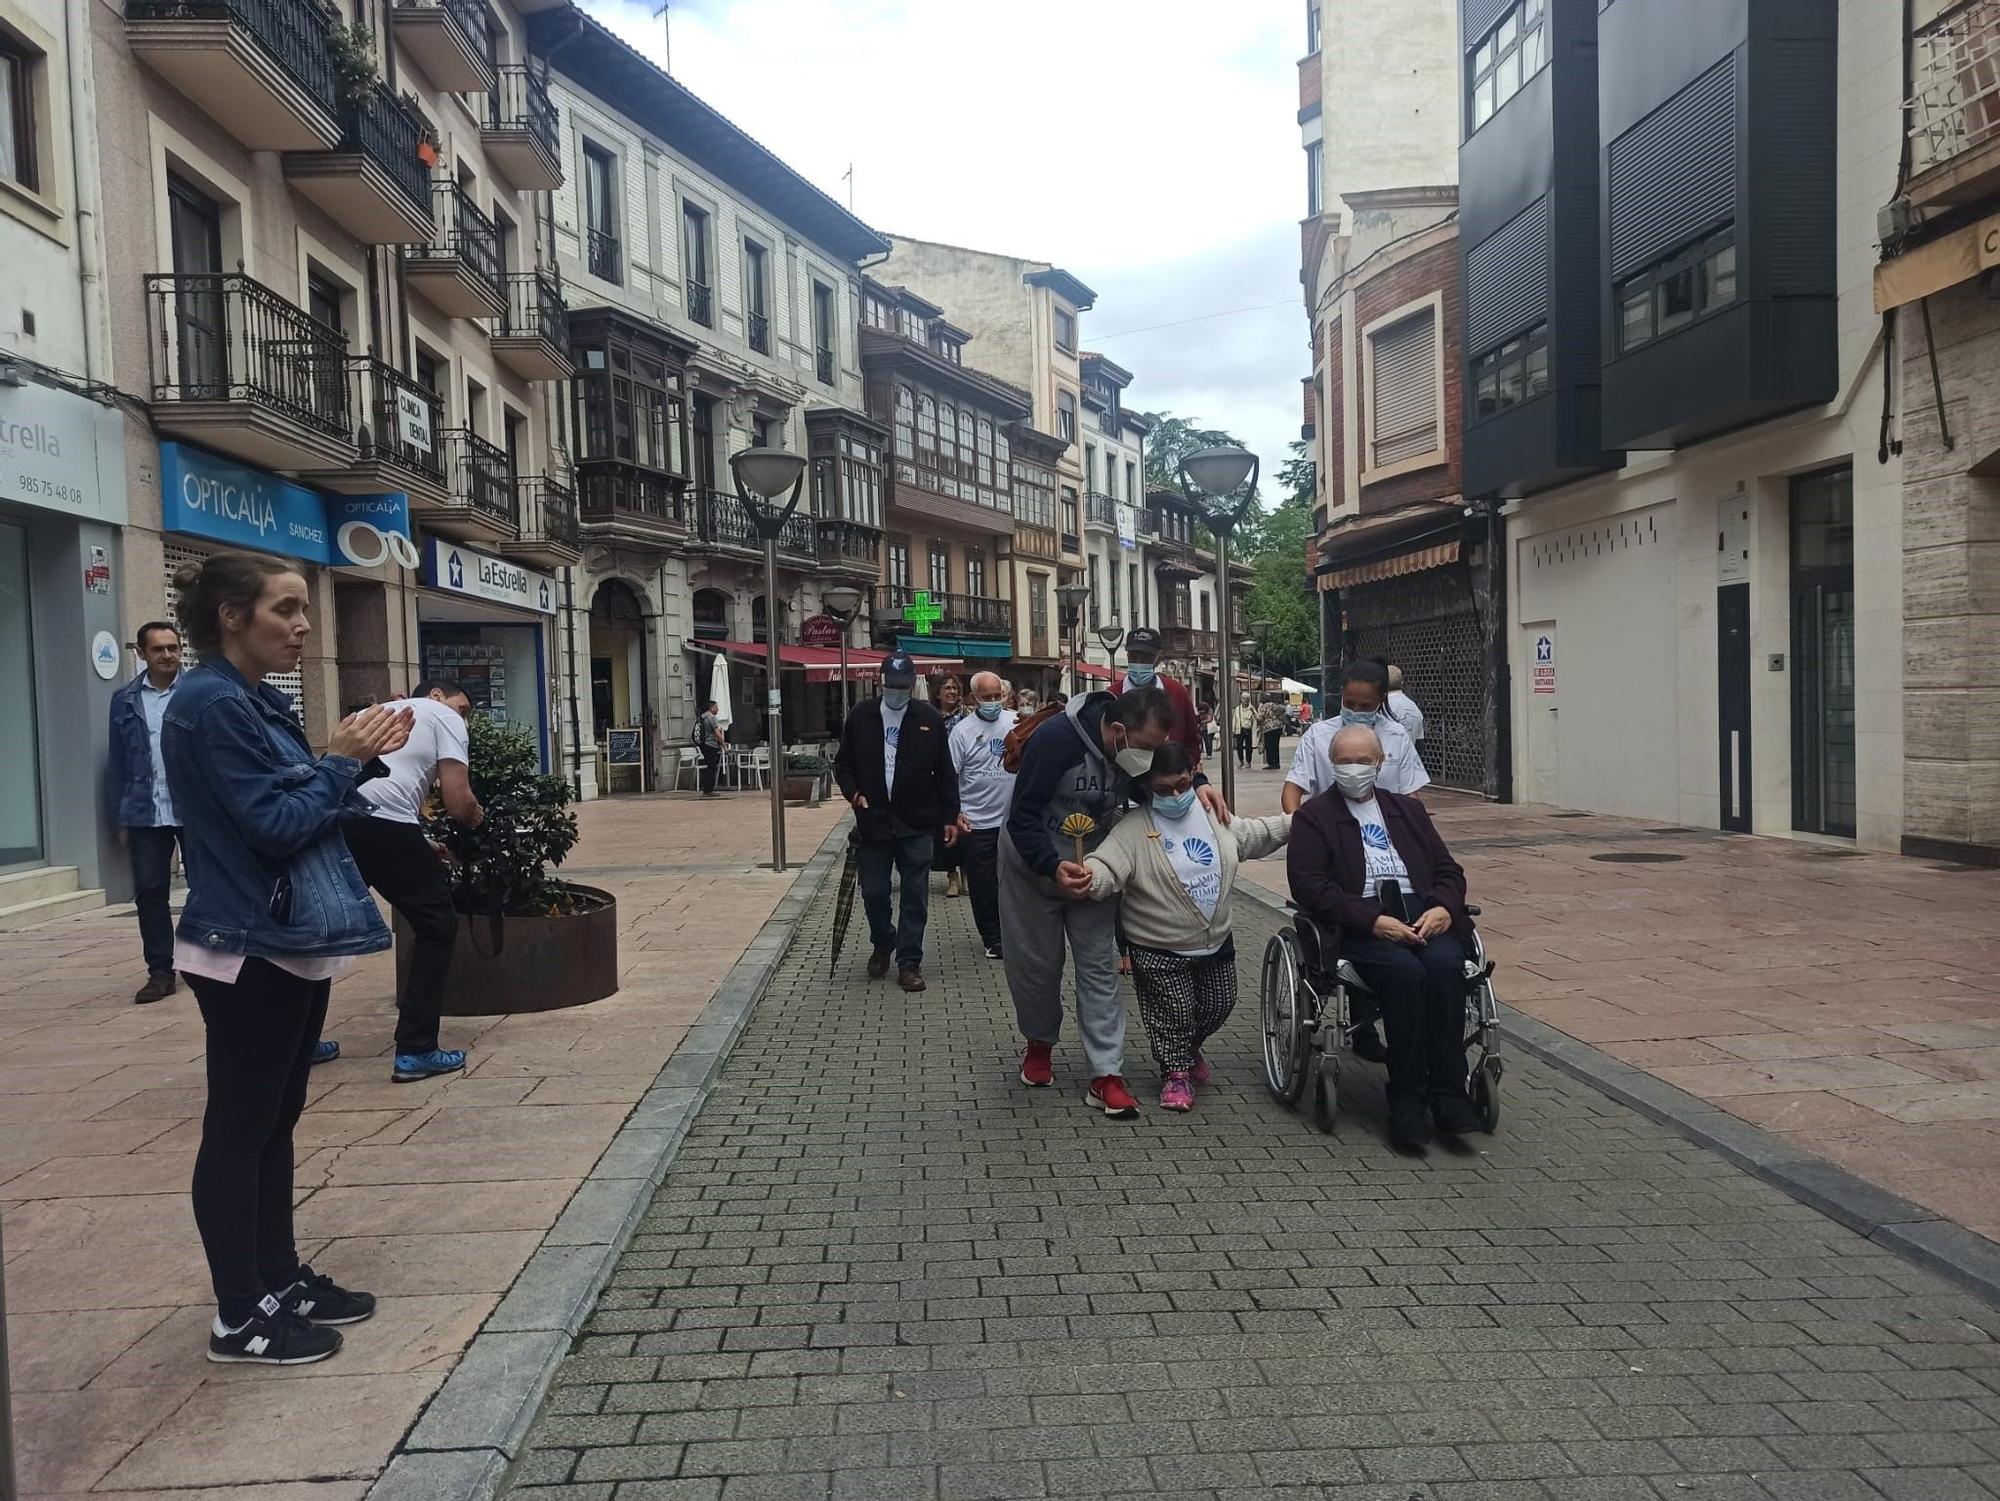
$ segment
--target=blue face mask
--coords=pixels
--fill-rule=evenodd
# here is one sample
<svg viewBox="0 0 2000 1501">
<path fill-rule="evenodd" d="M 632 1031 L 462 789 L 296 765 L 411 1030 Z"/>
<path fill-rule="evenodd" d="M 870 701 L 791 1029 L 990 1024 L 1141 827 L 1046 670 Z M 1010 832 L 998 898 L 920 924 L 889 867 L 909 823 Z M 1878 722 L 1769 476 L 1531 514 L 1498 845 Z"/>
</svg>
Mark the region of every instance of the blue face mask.
<svg viewBox="0 0 2000 1501">
<path fill-rule="evenodd" d="M 1339 715 L 1343 724 L 1373 727 L 1377 724 L 1381 716 L 1379 711 L 1371 711 L 1365 712 L 1352 710 L 1343 705 Z"/>
<path fill-rule="evenodd" d="M 989 722 L 997 721 L 1004 709 L 1004 704 L 1000 702 L 979 701 L 975 705 L 975 711 L 981 720 Z"/>
<path fill-rule="evenodd" d="M 907 707 L 912 697 L 912 690 L 900 688 L 884 688 L 882 696 L 884 706 L 892 710 L 901 710 Z"/>
<path fill-rule="evenodd" d="M 1133 663 L 1128 666 L 1127 677 L 1129 684 L 1134 687 L 1150 687 L 1157 681 L 1157 666 L 1150 663 Z"/>
<path fill-rule="evenodd" d="M 1192 789 L 1179 794 L 1167 795 L 1154 794 L 1150 804 L 1157 815 L 1176 820 L 1184 817 L 1192 810 L 1197 800 L 1197 792 Z"/>
</svg>

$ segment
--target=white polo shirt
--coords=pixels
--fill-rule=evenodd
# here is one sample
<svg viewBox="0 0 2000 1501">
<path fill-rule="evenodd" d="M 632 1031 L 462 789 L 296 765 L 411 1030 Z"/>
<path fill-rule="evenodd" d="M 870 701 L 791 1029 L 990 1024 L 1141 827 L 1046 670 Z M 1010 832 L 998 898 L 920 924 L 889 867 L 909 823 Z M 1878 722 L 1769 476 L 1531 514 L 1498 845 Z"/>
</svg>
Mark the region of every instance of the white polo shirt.
<svg viewBox="0 0 2000 1501">
<path fill-rule="evenodd" d="M 1431 783 L 1409 734 L 1402 726 L 1384 713 L 1373 727 L 1384 750 L 1384 761 L 1376 785 L 1387 792 L 1413 794 Z M 1335 785 L 1329 749 L 1343 722 L 1335 715 L 1315 722 L 1299 740 L 1286 780 L 1313 796 Z"/>
</svg>

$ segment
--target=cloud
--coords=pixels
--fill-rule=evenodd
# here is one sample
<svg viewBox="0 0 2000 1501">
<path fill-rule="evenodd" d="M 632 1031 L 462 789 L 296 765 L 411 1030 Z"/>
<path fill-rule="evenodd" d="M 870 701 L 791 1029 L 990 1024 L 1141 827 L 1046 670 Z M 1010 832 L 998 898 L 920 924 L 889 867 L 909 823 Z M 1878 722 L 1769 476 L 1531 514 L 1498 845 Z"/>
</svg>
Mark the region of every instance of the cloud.
<svg viewBox="0 0 2000 1501">
<path fill-rule="evenodd" d="M 1272 471 L 1298 431 L 1298 379 L 1308 372 L 1308 340 L 1297 280 L 1297 219 L 1304 209 L 1304 165 L 1295 118 L 1304 10 L 1293 0 L 1243 0 L 1221 11 L 1209 0 L 1016 0 L 992 6 L 957 0 L 671 0 L 672 65 L 677 78 L 831 195 L 846 202 L 851 164 L 855 210 L 866 222 L 913 236 L 1050 260 L 1077 273 L 1100 293 L 1082 337 L 1134 372 L 1133 405 L 1194 414 L 1255 444 Z M 650 0 L 585 0 L 590 11 L 659 62 L 667 33 Z"/>
</svg>

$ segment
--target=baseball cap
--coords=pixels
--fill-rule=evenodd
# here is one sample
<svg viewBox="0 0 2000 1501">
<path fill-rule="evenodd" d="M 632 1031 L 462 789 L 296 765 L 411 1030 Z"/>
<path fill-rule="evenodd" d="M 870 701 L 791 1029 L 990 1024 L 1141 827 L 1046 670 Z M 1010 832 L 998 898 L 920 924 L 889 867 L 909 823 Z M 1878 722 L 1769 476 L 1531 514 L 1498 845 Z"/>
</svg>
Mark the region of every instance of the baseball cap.
<svg viewBox="0 0 2000 1501">
<path fill-rule="evenodd" d="M 1144 626 L 1131 629 L 1126 639 L 1125 650 L 1128 660 L 1144 662 L 1150 662 L 1157 658 L 1161 650 L 1162 638 L 1157 630 Z"/>
<path fill-rule="evenodd" d="M 893 652 L 883 657 L 881 665 L 881 677 L 883 686 L 893 688 L 914 688 L 917 674 L 916 665 L 912 656 L 902 652 Z"/>
</svg>

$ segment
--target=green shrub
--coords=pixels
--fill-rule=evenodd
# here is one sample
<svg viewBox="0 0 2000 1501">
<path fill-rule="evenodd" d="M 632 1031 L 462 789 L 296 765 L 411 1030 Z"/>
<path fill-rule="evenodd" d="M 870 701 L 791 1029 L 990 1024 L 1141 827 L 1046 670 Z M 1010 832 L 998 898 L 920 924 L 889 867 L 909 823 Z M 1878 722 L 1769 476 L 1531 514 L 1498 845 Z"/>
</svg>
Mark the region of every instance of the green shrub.
<svg viewBox="0 0 2000 1501">
<path fill-rule="evenodd" d="M 579 837 L 576 816 L 568 811 L 571 787 L 563 777 L 541 773 L 538 745 L 525 728 L 501 725 L 476 712 L 469 723 L 471 788 L 486 810 L 486 821 L 477 829 L 467 830 L 444 815 L 430 819 L 427 826 L 430 836 L 449 850 L 455 860 L 453 897 L 459 911 L 472 914 L 551 915 L 573 911 L 578 900 L 570 887 L 550 873 L 571 851 Z"/>
</svg>

